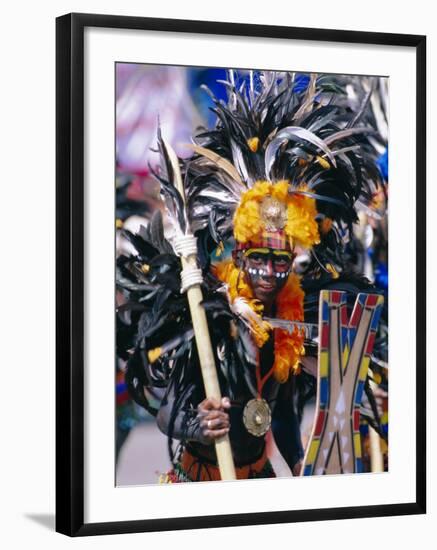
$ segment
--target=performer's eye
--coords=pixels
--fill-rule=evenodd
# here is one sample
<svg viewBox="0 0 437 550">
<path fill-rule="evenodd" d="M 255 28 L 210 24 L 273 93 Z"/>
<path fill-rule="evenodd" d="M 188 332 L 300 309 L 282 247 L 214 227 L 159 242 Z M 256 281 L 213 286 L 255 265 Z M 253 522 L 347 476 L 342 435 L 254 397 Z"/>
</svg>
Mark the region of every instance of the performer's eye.
<svg viewBox="0 0 437 550">
<path fill-rule="evenodd" d="M 265 264 L 267 259 L 266 259 L 265 255 L 258 253 L 254 253 L 253 255 L 252 253 L 249 257 L 250 262 L 254 265 L 261 265 Z"/>
<path fill-rule="evenodd" d="M 288 256 L 276 256 L 274 260 L 274 265 L 276 269 L 281 270 L 285 270 L 289 268 L 291 262 Z"/>
</svg>

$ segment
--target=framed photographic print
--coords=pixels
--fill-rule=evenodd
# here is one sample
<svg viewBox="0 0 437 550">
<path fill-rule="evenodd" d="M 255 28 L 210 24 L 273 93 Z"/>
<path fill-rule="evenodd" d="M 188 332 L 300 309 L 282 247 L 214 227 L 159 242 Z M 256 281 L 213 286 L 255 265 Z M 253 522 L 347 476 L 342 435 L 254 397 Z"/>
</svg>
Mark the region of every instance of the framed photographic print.
<svg viewBox="0 0 437 550">
<path fill-rule="evenodd" d="M 69 13 L 57 21 L 57 531 L 75 536 L 425 513 L 425 37 L 417 36 Z"/>
</svg>

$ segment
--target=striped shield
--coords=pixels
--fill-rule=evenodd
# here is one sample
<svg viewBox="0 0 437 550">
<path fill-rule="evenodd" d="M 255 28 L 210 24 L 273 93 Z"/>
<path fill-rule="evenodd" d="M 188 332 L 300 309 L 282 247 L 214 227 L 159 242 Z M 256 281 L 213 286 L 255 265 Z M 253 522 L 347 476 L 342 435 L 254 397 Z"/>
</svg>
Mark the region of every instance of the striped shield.
<svg viewBox="0 0 437 550">
<path fill-rule="evenodd" d="M 362 472 L 362 453 L 359 427 L 360 423 L 360 408 L 364 386 L 384 298 L 376 294 L 358 293 L 350 319 L 348 319 L 346 292 L 322 290 L 320 294 L 319 309 L 319 342 L 316 410 L 311 434 L 306 450 L 302 471 L 302 475 L 314 475 L 352 473 Z"/>
</svg>

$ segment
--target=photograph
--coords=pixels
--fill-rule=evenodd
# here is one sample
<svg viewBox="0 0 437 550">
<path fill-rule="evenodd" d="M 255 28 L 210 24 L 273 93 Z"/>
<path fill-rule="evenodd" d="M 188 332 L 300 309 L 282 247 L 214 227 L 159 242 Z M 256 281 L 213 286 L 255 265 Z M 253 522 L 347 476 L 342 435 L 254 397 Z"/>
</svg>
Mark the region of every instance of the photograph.
<svg viewBox="0 0 437 550">
<path fill-rule="evenodd" d="M 145 549 L 268 550 L 274 546 L 322 550 L 374 550 L 415 548 L 420 540 L 432 540 L 437 526 L 437 475 L 429 475 L 436 442 L 437 347 L 433 346 L 437 289 L 431 274 L 437 269 L 431 233 L 437 185 L 427 185 L 428 157 L 437 148 L 437 132 L 430 132 L 437 72 L 437 27 L 424 0 L 408 10 L 387 3 L 314 0 L 310 6 L 263 2 L 133 1 L 48 2 L 11 2 L 3 12 L 2 103 L 4 236 L 3 258 L 4 378 L 15 382 L 3 390 L 2 459 L 2 547 L 8 549 L 79 550 Z"/>
<path fill-rule="evenodd" d="M 388 211 L 389 99 L 390 77 L 377 75 L 274 71 L 257 68 L 182 66 L 115 61 L 115 104 L 115 209 L 115 363 L 114 367 L 115 431 L 115 483 L 116 487 L 347 474 L 386 474 L 390 472 L 389 417 L 389 252 Z"/>
</svg>

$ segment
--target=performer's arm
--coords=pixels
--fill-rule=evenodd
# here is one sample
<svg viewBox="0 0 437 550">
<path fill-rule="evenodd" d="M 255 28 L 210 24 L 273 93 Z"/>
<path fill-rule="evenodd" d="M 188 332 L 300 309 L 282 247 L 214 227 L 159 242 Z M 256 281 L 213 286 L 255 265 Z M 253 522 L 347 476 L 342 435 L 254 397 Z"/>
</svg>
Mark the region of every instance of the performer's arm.
<svg viewBox="0 0 437 550">
<path fill-rule="evenodd" d="M 292 386 L 290 381 L 281 385 L 278 394 L 276 405 L 274 408 L 272 418 L 272 431 L 278 449 L 292 471 L 294 475 L 298 475 L 300 471 L 300 465 L 304 455 L 304 452 L 301 441 L 300 428 L 297 416 L 294 410 L 292 400 Z"/>
<path fill-rule="evenodd" d="M 185 401 L 180 404 L 178 409 L 175 410 L 176 398 L 173 387 L 170 387 L 157 415 L 157 423 L 160 430 L 165 434 L 173 438 L 186 441 L 195 441 L 207 445 L 212 444 L 214 440 L 224 436 L 229 432 L 229 416 L 226 410 L 230 408 L 230 404 L 229 399 L 223 398 L 221 404 L 212 399 L 205 399 L 197 405 L 197 409 L 190 408 Z"/>
</svg>

